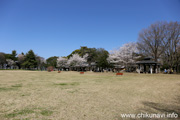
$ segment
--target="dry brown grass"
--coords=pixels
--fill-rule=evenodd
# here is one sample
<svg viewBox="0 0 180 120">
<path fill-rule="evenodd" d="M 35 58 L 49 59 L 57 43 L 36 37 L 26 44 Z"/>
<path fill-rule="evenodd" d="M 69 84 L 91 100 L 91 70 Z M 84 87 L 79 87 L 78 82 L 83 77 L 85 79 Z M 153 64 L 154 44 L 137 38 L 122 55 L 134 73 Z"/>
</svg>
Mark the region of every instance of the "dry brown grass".
<svg viewBox="0 0 180 120">
<path fill-rule="evenodd" d="M 15 120 L 86 120 L 121 120 L 121 113 L 138 113 L 143 112 L 154 113 L 175 112 L 180 114 L 180 75 L 156 74 L 151 75 L 149 74 L 144 74 L 126 73 L 122 76 L 116 76 L 115 73 L 95 73 L 87 72 L 83 75 L 76 72 L 63 72 L 59 73 L 55 72 L 23 71 L 0 71 L 0 119 Z"/>
</svg>

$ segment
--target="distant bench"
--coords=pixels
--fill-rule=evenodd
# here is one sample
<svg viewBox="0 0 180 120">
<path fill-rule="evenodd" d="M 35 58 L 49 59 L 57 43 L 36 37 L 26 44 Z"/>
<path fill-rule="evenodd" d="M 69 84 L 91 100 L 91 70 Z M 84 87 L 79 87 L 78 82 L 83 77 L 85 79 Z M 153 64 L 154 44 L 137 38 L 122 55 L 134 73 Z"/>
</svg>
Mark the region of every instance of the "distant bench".
<svg viewBox="0 0 180 120">
<path fill-rule="evenodd" d="M 80 74 L 84 74 L 84 72 L 80 72 Z"/>
<path fill-rule="evenodd" d="M 123 75 L 123 73 L 116 73 L 116 77 L 118 75 Z"/>
</svg>

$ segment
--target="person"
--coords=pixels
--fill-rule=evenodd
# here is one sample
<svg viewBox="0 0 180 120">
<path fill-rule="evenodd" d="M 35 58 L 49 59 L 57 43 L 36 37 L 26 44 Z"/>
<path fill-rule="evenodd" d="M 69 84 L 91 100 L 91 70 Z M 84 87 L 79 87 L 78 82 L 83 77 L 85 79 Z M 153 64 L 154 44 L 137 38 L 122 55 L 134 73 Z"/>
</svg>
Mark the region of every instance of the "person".
<svg viewBox="0 0 180 120">
<path fill-rule="evenodd" d="M 167 70 L 165 68 L 164 73 L 167 74 Z"/>
<path fill-rule="evenodd" d="M 167 72 L 168 73 L 170 74 L 170 69 L 168 69 Z"/>
<path fill-rule="evenodd" d="M 171 74 L 173 74 L 173 69 L 171 69 Z"/>
</svg>

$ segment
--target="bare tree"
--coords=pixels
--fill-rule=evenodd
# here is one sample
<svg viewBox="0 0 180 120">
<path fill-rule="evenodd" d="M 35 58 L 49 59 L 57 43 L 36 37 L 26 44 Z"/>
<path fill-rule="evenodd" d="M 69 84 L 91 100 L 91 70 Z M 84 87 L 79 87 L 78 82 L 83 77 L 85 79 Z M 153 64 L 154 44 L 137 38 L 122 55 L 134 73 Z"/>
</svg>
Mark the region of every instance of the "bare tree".
<svg viewBox="0 0 180 120">
<path fill-rule="evenodd" d="M 167 42 L 165 41 L 166 33 L 165 35 L 165 30 L 167 23 L 168 22 L 159 22 L 155 23 L 150 26 L 146 29 L 143 29 L 139 34 L 138 40 L 137 45 L 138 43 L 138 49 L 146 56 L 151 56 L 156 61 L 158 61 L 159 58 L 163 52 L 167 45 Z"/>
<path fill-rule="evenodd" d="M 178 47 L 180 44 L 180 22 L 171 22 L 167 25 L 166 30 L 166 37 L 165 35 L 167 43 L 167 44 L 166 48 L 164 52 L 163 59 L 165 64 L 166 64 L 171 68 L 176 68 L 174 69 L 178 70 L 177 68 L 179 65 L 180 64 L 179 61 Z"/>
<path fill-rule="evenodd" d="M 179 72 L 180 68 L 180 43 L 177 50 L 178 51 L 177 56 L 177 64 L 178 62 L 177 69 L 178 74 L 180 71 Z"/>
<path fill-rule="evenodd" d="M 158 22 L 154 24 L 153 24 L 149 27 L 147 29 L 143 29 L 139 34 L 138 43 L 138 48 L 142 54 L 143 53 L 146 56 L 151 56 L 156 61 L 161 60 L 163 64 L 164 65 L 165 65 L 169 68 L 177 68 L 179 65 L 179 61 L 178 50 L 177 48 L 180 43 L 180 22 Z"/>
<path fill-rule="evenodd" d="M 41 57 L 37 55 L 36 54 L 37 67 L 37 69 L 41 69 L 41 71 L 44 67 L 45 62 L 46 62 L 45 58 Z"/>
</svg>

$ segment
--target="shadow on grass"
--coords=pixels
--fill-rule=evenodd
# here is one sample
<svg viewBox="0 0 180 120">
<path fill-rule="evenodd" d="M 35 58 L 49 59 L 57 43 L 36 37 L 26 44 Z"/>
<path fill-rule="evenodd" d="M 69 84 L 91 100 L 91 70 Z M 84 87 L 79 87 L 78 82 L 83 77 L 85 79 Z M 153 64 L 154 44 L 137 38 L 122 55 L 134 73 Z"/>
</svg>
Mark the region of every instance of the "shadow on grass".
<svg viewBox="0 0 180 120">
<path fill-rule="evenodd" d="M 148 118 L 146 115 L 144 118 L 139 118 L 137 119 L 140 120 L 147 120 L 151 119 L 156 120 L 179 120 L 180 118 L 180 96 L 178 97 L 177 97 L 174 103 L 166 103 L 168 104 L 162 103 L 158 103 L 146 101 L 143 101 L 142 103 L 144 106 L 144 108 L 139 109 L 137 114 L 142 114 L 140 113 L 151 115 L 148 117 L 152 116 L 152 118 Z M 156 118 L 153 117 L 152 114 L 156 114 L 163 115 L 164 113 L 165 117 L 164 116 L 160 117 L 160 116 Z M 137 118 L 135 119 L 131 118 L 130 120 L 136 120 Z"/>
<path fill-rule="evenodd" d="M 160 103 L 148 102 L 143 102 L 143 106 L 144 105 L 149 108 L 152 108 L 148 110 L 144 109 L 146 110 L 144 111 L 151 112 L 151 109 L 153 109 L 161 113 L 176 113 L 180 115 L 180 105 L 169 105 Z"/>
</svg>

